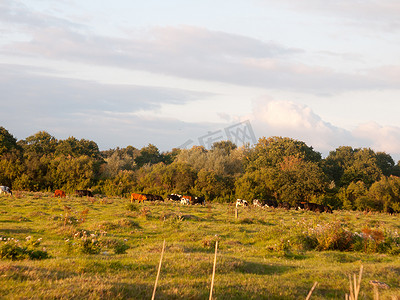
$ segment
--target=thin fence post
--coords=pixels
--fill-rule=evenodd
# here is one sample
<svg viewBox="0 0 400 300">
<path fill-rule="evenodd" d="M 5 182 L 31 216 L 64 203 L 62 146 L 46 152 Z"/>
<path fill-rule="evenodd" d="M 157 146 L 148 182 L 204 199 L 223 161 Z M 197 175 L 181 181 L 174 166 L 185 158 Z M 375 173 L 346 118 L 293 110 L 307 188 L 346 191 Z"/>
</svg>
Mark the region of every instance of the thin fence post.
<svg viewBox="0 0 400 300">
<path fill-rule="evenodd" d="M 309 300 L 314 290 L 318 283 L 319 282 L 315 282 L 308 294 L 306 298 L 306 300 Z"/>
<path fill-rule="evenodd" d="M 238 213 L 239 215 L 238 211 L 238 210 L 239 209 L 235 208 L 235 219 L 239 218 L 238 217 Z"/>
<path fill-rule="evenodd" d="M 152 300 L 154 300 L 155 296 L 155 294 L 157 286 L 160 273 L 162 262 L 165 246 L 165 240 L 164 238 L 163 246 L 160 259 L 157 275 L 155 283 L 153 292 L 152 296 Z"/>
<path fill-rule="evenodd" d="M 217 251 L 218 245 L 218 241 L 217 239 L 215 246 L 215 252 L 214 261 L 212 277 L 210 292 L 209 300 L 212 300 L 212 296 L 213 290 L 214 280 L 216 268 Z"/>
</svg>

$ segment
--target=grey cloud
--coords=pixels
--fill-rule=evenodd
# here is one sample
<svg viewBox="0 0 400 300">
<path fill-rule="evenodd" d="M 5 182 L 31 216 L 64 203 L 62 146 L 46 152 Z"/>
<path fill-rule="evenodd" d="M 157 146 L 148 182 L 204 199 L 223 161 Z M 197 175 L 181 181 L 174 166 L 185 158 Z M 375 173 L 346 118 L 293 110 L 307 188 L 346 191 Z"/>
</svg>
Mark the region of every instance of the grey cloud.
<svg viewBox="0 0 400 300">
<path fill-rule="evenodd" d="M 332 71 L 334 70 L 287 62 L 284 57 L 298 53 L 298 51 L 265 43 L 245 37 L 232 35 L 195 28 L 169 28 L 159 29 L 150 32 L 148 37 L 140 39 L 131 38 L 127 39 L 83 35 L 79 33 L 58 28 L 49 28 L 35 32 L 32 42 L 15 43 L 5 48 L 10 53 L 25 55 L 34 55 L 52 58 L 116 66 L 129 69 L 140 70 L 188 78 L 223 82 L 274 89 L 283 89 L 320 94 L 327 94 L 353 90 L 389 88 L 397 88 L 399 86 L 383 79 L 372 78 L 364 74 L 345 74 Z"/>
<path fill-rule="evenodd" d="M 271 42 L 265 42 L 244 36 L 209 30 L 202 28 L 185 26 L 177 27 L 162 27 L 152 28 L 145 32 L 130 32 L 127 38 L 100 36 L 76 30 L 75 24 L 68 24 L 69 21 L 47 16 L 40 18 L 26 8 L 17 7 L 15 15 L 9 10 L 11 5 L 8 0 L 6 7 L 6 21 L 25 25 L 25 30 L 15 32 L 29 33 L 31 40 L 27 42 L 11 42 L 0 49 L 0 53 L 78 62 L 89 64 L 109 65 L 134 70 L 140 70 L 179 77 L 221 82 L 272 89 L 280 89 L 324 95 L 355 90 L 398 89 L 400 85 L 391 78 L 374 76 L 373 70 L 353 73 L 342 73 L 326 68 L 296 63 L 296 56 L 302 54 L 304 50 L 287 47 Z M 319 7 L 323 2 L 308 0 L 301 7 Z M 342 0 L 333 6 L 343 7 L 351 11 Z M 349 6 L 355 6 L 355 2 L 349 2 Z M 29 24 L 38 26 L 31 29 Z M 296 5 L 291 0 L 290 5 Z"/>
<path fill-rule="evenodd" d="M 278 5 L 284 5 L 297 12 L 304 13 L 304 12 L 333 17 L 338 20 L 338 19 L 345 20 L 347 25 L 353 25 L 362 28 L 373 28 L 386 32 L 397 32 L 400 28 L 400 22 L 399 18 L 400 10 L 400 3 L 396 0 L 373 0 L 369 1 L 349 0 L 337 0 L 333 1 L 317 0 L 304 0 L 300 1 L 286 0 L 281 0 Z M 258 1 L 256 2 L 263 6 L 277 3 L 274 1 Z"/>
<path fill-rule="evenodd" d="M 161 104 L 165 103 L 174 104 L 183 104 L 188 102 L 206 97 L 211 94 L 196 92 L 191 92 L 181 89 L 137 86 L 131 85 L 122 85 L 102 84 L 92 81 L 88 81 L 53 77 L 34 74 L 35 71 L 43 71 L 43 69 L 29 68 L 11 65 L 0 65 L 0 89 L 3 105 L 25 107 L 36 113 L 50 112 L 56 110 L 60 110 L 64 113 L 71 113 L 79 111 L 93 110 L 121 112 L 134 112 L 140 110 L 153 110 L 159 108 Z"/>
<path fill-rule="evenodd" d="M 56 17 L 51 15 L 32 11 L 25 5 L 19 1 L 5 0 L 0 1 L 0 19 L 3 23 L 7 23 L 11 24 L 15 26 L 24 26 L 28 31 L 32 31 L 36 29 L 41 29 L 51 27 L 63 27 L 77 29 L 81 29 L 86 28 L 86 26 L 61 18 Z"/>
<path fill-rule="evenodd" d="M 102 136 L 114 140 L 122 134 L 113 134 L 114 130 L 119 132 L 118 125 L 127 123 L 129 127 L 124 132 L 139 138 L 141 134 L 150 132 L 149 128 L 144 131 L 142 122 L 147 119 L 139 117 L 136 113 L 143 110 L 157 110 L 163 104 L 183 104 L 209 96 L 209 94 L 176 89 L 123 85 L 100 84 L 95 82 L 45 76 L 34 74 L 37 68 L 24 68 L 20 66 L 6 65 L 0 65 L 0 86 L 1 102 L 0 118 L 3 127 L 10 127 L 10 132 L 17 134 L 18 138 L 23 138 L 40 130 L 52 131 L 88 138 L 93 135 Z M 152 120 L 153 127 L 158 128 L 162 137 L 166 132 L 159 120 Z M 88 137 L 76 133 L 87 133 Z M 151 141 L 151 134 L 146 138 Z"/>
</svg>

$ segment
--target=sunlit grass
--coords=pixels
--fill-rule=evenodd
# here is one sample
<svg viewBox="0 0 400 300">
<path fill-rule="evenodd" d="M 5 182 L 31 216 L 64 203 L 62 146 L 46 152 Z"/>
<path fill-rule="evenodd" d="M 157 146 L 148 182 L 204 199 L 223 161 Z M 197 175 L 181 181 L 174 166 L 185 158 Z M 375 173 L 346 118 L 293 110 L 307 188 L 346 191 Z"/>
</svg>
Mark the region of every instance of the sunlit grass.
<svg viewBox="0 0 400 300">
<path fill-rule="evenodd" d="M 379 280 L 391 286 L 389 290 L 381 291 L 381 298 L 399 294 L 400 261 L 398 256 L 385 253 L 368 253 L 357 251 L 322 251 L 310 250 L 292 238 L 305 230 L 319 225 L 340 222 L 351 232 L 360 232 L 367 227 L 395 233 L 400 229 L 399 217 L 382 214 L 366 214 L 359 212 L 335 211 L 332 215 L 292 210 L 244 208 L 239 209 L 239 218 L 235 220 L 234 207 L 226 204 L 213 204 L 206 206 L 184 206 L 174 203 L 146 203 L 129 206 L 129 199 L 105 198 L 92 201 L 86 198 L 75 198 L 57 199 L 46 193 L 20 193 L 20 197 L 0 197 L 0 236 L 24 240 L 28 236 L 42 239 L 41 245 L 51 255 L 50 259 L 16 261 L 0 260 L 0 294 L 7 299 L 23 298 L 114 299 L 150 299 L 152 292 L 163 240 L 167 241 L 156 299 L 208 299 L 214 253 L 214 242 L 219 241 L 216 275 L 213 295 L 218 299 L 304 299 L 315 281 L 319 283 L 311 299 L 343 299 L 348 290 L 348 275 L 358 272 L 360 265 L 365 266 L 360 296 L 372 300 L 372 287 L 367 283 L 371 280 Z M 78 240 L 73 237 L 78 231 L 85 231 L 95 234 L 102 242 L 121 241 L 129 246 L 125 254 L 116 254 L 112 248 L 103 247 L 98 254 L 83 254 L 78 248 Z M 70 250 L 67 240 L 76 242 Z"/>
</svg>

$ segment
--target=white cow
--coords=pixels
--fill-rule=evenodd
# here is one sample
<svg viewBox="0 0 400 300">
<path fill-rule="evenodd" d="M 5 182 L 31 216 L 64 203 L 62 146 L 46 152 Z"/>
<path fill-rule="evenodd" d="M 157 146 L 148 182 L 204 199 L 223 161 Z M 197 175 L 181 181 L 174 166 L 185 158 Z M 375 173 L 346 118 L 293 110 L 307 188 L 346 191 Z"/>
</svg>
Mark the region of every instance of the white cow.
<svg viewBox="0 0 400 300">
<path fill-rule="evenodd" d="M 254 199 L 253 202 L 253 206 L 258 207 L 262 207 L 262 203 L 257 199 Z"/>
<path fill-rule="evenodd" d="M 12 195 L 12 192 L 10 188 L 6 186 L 0 186 L 0 194 L 4 193 L 8 195 Z"/>
<path fill-rule="evenodd" d="M 190 200 L 187 198 L 182 197 L 181 200 L 181 204 L 185 205 L 189 205 L 190 204 Z"/>
</svg>

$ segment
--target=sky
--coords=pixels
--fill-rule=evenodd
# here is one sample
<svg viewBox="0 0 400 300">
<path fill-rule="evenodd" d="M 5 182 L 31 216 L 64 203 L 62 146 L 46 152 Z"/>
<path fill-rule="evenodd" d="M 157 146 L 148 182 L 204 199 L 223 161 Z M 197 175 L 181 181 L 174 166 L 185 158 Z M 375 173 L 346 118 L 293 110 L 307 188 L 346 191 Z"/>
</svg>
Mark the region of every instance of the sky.
<svg viewBox="0 0 400 300">
<path fill-rule="evenodd" d="M 95 141 L 101 150 L 131 145 L 139 149 L 152 143 L 165 152 L 177 147 L 188 148 L 194 145 L 210 146 L 212 142 L 229 139 L 238 144 L 255 143 L 260 137 L 283 136 L 303 141 L 325 156 L 339 146 L 366 147 L 391 154 L 397 163 L 400 158 L 400 3 L 396 0 L 301 0 L 209 0 L 195 1 L 173 0 L 122 0 L 106 1 L 84 0 L 0 0 L 0 124 L 18 139 L 23 139 L 40 131 L 46 131 L 59 140 L 72 136 Z"/>
</svg>

